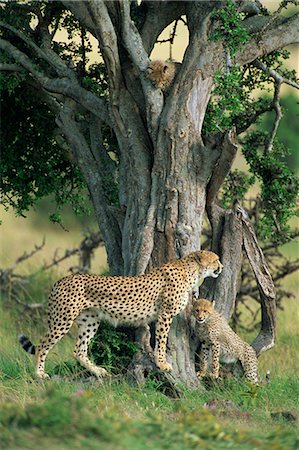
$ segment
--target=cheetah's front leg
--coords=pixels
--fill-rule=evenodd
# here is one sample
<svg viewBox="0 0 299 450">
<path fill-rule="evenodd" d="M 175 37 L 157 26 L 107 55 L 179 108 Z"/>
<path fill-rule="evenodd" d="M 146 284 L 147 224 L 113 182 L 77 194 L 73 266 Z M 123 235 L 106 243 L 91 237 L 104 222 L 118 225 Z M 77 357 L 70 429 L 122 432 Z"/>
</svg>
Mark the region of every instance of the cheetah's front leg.
<svg viewBox="0 0 299 450">
<path fill-rule="evenodd" d="M 156 334 L 155 357 L 155 362 L 158 368 L 163 371 L 169 371 L 169 372 L 173 370 L 171 364 L 167 363 L 166 358 L 166 348 L 167 340 L 171 323 L 173 318 L 174 317 L 165 312 L 161 312 L 158 318 L 156 325 Z"/>
</svg>

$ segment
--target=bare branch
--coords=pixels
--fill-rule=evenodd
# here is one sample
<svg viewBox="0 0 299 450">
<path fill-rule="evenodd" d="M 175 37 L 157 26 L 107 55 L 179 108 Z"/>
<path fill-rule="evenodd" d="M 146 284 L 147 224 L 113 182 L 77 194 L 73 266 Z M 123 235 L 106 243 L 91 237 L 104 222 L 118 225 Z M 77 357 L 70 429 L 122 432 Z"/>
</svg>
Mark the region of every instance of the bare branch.
<svg viewBox="0 0 299 450">
<path fill-rule="evenodd" d="M 237 152 L 236 137 L 236 132 L 234 128 L 224 135 L 223 140 L 222 147 L 222 151 L 213 171 L 210 181 L 207 188 L 207 207 L 211 206 L 215 201 L 218 192 L 225 178 L 229 172 L 235 158 Z"/>
<path fill-rule="evenodd" d="M 241 220 L 243 225 L 243 239 L 245 250 L 251 266 L 254 272 L 260 293 L 262 317 L 260 332 L 252 344 L 253 347 L 258 354 L 269 349 L 274 345 L 276 330 L 276 314 L 275 291 L 273 280 L 272 280 L 268 266 L 257 240 L 254 229 L 245 210 L 239 205 L 236 208 L 237 213 Z"/>
<path fill-rule="evenodd" d="M 121 71 L 118 47 L 116 31 L 115 30 L 104 1 L 102 0 L 91 0 L 85 4 L 93 23 L 95 24 L 97 36 L 105 63 L 108 70 L 113 104 L 118 104 L 118 98 L 121 80 Z M 77 6 L 73 6 L 74 12 Z"/>
<path fill-rule="evenodd" d="M 299 84 L 292 80 L 290 80 L 282 76 L 276 71 L 273 69 L 267 67 L 266 64 L 262 63 L 261 61 L 257 59 L 254 63 L 255 66 L 271 76 L 276 82 L 281 84 L 284 83 L 289 85 L 297 89 L 299 89 Z"/>
<path fill-rule="evenodd" d="M 61 0 L 62 4 L 71 11 L 74 15 L 89 31 L 93 36 L 97 38 L 97 32 L 96 25 L 93 20 L 88 8 L 88 1 L 82 1 L 78 2 L 77 0 Z"/>
<path fill-rule="evenodd" d="M 255 106 L 255 108 L 252 108 L 252 112 L 247 112 L 239 115 L 237 119 L 236 128 L 237 135 L 241 134 L 242 133 L 249 128 L 252 124 L 256 122 L 257 118 L 266 112 L 272 111 L 273 109 L 273 102 L 269 100 L 270 101 L 267 101 L 261 105 Z"/>
<path fill-rule="evenodd" d="M 296 5 L 294 6 L 298 6 L 299 4 L 299 2 L 296 0 L 282 0 L 277 10 L 272 13 L 268 22 L 262 30 L 261 32 L 263 33 L 264 32 L 280 18 L 281 11 L 287 7 L 290 3 Z"/>
<path fill-rule="evenodd" d="M 182 1 L 159 2 L 159 8 L 156 1 L 146 1 L 145 4 L 146 4 L 147 12 L 144 24 L 140 32 L 140 33 L 146 53 L 149 54 L 153 48 L 160 33 L 170 24 L 175 20 L 180 18 L 181 16 L 185 14 L 186 8 L 186 2 Z"/>
<path fill-rule="evenodd" d="M 141 73 L 141 80 L 146 102 L 146 111 L 148 124 L 152 139 L 155 143 L 156 140 L 160 116 L 163 106 L 163 96 L 160 91 L 156 90 L 146 75 L 146 69 L 147 71 L 149 61 L 148 56 L 143 46 L 142 40 L 140 35 L 130 16 L 130 2 L 127 0 L 123 0 L 119 5 L 122 23 L 122 35 L 124 43 L 132 61 L 136 67 Z"/>
<path fill-rule="evenodd" d="M 0 63 L 0 71 L 16 72 L 25 73 L 24 69 L 18 65 L 16 64 L 10 64 Z"/>
<path fill-rule="evenodd" d="M 281 82 L 277 81 L 275 81 L 275 88 L 273 102 L 273 107 L 275 111 L 276 115 L 271 131 L 269 140 L 265 148 L 265 154 L 267 154 L 271 152 L 273 145 L 273 144 L 277 131 L 280 121 L 283 116 L 280 104 L 279 102 L 280 98 L 280 94 Z M 278 226 L 278 222 L 276 225 Z"/>
<path fill-rule="evenodd" d="M 26 303 L 22 301 L 14 294 L 12 294 L 12 297 L 15 302 L 25 308 L 25 309 L 32 310 L 42 309 L 46 307 L 45 306 L 43 303 L 35 303 L 29 304 L 31 303 Z"/>
</svg>

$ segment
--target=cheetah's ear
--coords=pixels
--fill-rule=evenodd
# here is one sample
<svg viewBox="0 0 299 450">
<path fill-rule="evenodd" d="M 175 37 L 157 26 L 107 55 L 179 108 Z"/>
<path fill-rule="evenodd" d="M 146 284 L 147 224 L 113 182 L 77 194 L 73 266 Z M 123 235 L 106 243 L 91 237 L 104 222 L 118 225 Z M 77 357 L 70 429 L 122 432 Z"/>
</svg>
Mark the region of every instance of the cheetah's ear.
<svg viewBox="0 0 299 450">
<path fill-rule="evenodd" d="M 168 65 L 164 65 L 163 71 L 166 72 L 168 71 L 169 67 Z"/>
<path fill-rule="evenodd" d="M 196 307 L 197 304 L 199 300 L 199 298 L 197 298 L 193 293 L 192 298 L 192 306 L 193 308 Z"/>
<path fill-rule="evenodd" d="M 201 250 L 191 253 L 192 256 L 195 260 L 197 262 L 200 264 L 202 263 L 202 256 L 203 252 L 204 251 Z"/>
<path fill-rule="evenodd" d="M 213 309 L 214 309 L 215 305 L 215 300 L 213 299 L 209 299 L 209 303 L 210 302 Z"/>
</svg>

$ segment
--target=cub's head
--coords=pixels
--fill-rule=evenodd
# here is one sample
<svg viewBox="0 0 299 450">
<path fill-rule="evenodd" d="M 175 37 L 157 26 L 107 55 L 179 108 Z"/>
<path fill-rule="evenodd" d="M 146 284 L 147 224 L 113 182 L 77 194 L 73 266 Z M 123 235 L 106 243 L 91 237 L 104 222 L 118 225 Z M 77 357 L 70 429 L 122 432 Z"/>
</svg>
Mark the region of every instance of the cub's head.
<svg viewBox="0 0 299 450">
<path fill-rule="evenodd" d="M 200 324 L 204 323 L 210 317 L 214 310 L 214 303 L 208 300 L 204 299 L 195 299 L 193 303 L 193 314 L 197 322 Z"/>
<path fill-rule="evenodd" d="M 220 261 L 218 255 L 211 251 L 201 250 L 203 251 L 198 251 L 190 254 L 190 257 L 193 257 L 200 266 L 200 278 L 212 277 L 214 278 L 218 277 L 222 270 L 223 266 Z"/>
<path fill-rule="evenodd" d="M 162 90 L 168 87 L 171 83 L 174 77 L 175 73 L 175 69 L 173 63 L 169 63 L 164 61 L 155 60 L 150 63 L 147 71 L 149 79 L 150 79 L 156 88 L 161 88 Z"/>
</svg>

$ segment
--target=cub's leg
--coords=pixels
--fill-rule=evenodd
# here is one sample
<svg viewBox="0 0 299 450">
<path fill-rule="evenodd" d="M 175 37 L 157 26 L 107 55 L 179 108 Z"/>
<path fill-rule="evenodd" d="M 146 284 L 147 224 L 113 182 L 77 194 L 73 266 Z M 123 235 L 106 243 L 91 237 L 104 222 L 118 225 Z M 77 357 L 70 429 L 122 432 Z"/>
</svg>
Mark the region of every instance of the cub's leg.
<svg viewBox="0 0 299 450">
<path fill-rule="evenodd" d="M 219 376 L 219 366 L 220 348 L 220 344 L 217 342 L 213 343 L 212 343 L 211 347 L 212 351 L 212 370 L 211 377 L 217 379 Z"/>
<path fill-rule="evenodd" d="M 173 316 L 168 313 L 164 312 L 160 312 L 156 325 L 156 331 L 155 358 L 155 362 L 157 366 L 160 370 L 167 371 L 173 371 L 172 367 L 166 360 L 166 348 L 167 340 L 171 323 L 173 318 Z"/>
<path fill-rule="evenodd" d="M 258 362 L 255 350 L 250 346 L 247 344 L 242 357 L 240 359 L 246 378 L 255 384 L 258 384 Z"/>
<path fill-rule="evenodd" d="M 200 378 L 204 377 L 206 375 L 208 366 L 209 352 L 210 347 L 209 346 L 207 343 L 203 342 L 201 347 L 200 360 L 200 369 L 197 373 L 197 376 Z"/>
<path fill-rule="evenodd" d="M 150 326 L 147 324 L 143 324 L 145 325 L 140 325 L 136 330 L 135 337 L 136 335 L 136 341 L 138 342 L 140 347 L 142 351 L 149 355 L 151 357 L 155 356 L 154 355 L 153 350 L 150 343 L 151 335 L 150 330 Z"/>
<path fill-rule="evenodd" d="M 87 354 L 89 345 L 92 339 L 95 335 L 100 323 L 100 321 L 95 311 L 90 309 L 81 312 L 79 316 L 77 317 L 76 322 L 78 326 L 78 332 L 79 334 L 74 353 L 75 357 L 83 367 L 84 367 L 99 378 L 103 376 L 108 375 L 108 372 L 103 368 L 97 366 L 90 361 Z"/>
</svg>

